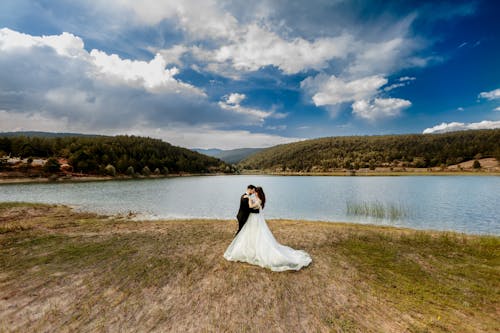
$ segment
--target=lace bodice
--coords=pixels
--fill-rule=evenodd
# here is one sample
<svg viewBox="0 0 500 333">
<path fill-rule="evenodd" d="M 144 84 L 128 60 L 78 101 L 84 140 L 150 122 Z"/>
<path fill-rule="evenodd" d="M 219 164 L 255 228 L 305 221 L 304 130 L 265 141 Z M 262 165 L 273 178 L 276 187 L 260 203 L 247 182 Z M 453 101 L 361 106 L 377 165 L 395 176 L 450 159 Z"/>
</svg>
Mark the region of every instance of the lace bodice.
<svg viewBox="0 0 500 333">
<path fill-rule="evenodd" d="M 249 197 L 249 202 L 250 208 L 257 209 L 261 210 L 261 200 L 256 196 L 254 195 Z"/>
</svg>

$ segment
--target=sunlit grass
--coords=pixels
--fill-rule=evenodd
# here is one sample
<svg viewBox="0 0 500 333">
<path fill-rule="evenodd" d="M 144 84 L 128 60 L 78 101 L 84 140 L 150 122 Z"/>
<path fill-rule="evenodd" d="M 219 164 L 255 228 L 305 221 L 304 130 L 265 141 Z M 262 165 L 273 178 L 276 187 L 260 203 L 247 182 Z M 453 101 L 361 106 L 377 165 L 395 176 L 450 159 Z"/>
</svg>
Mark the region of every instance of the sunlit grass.
<svg viewBox="0 0 500 333">
<path fill-rule="evenodd" d="M 349 200 L 346 203 L 347 214 L 352 215 L 372 217 L 383 219 L 395 220 L 403 218 L 410 216 L 410 211 L 408 207 L 401 203 L 383 203 L 379 201 L 363 201 L 361 202 Z"/>
</svg>

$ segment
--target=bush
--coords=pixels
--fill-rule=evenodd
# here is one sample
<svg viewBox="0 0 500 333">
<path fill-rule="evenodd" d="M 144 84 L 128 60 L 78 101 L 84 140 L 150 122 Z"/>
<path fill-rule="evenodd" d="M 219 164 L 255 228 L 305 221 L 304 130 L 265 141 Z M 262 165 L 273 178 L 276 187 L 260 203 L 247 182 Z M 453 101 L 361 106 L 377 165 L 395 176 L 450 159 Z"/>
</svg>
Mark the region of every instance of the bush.
<svg viewBox="0 0 500 333">
<path fill-rule="evenodd" d="M 159 168 L 157 168 L 154 170 L 154 174 L 156 175 L 160 175 L 161 173 Z"/>
<path fill-rule="evenodd" d="M 135 175 L 135 171 L 133 167 L 131 166 L 129 166 L 126 171 L 126 174 L 130 176 L 134 176 Z"/>
<path fill-rule="evenodd" d="M 116 177 L 116 169 L 113 165 L 109 164 L 105 167 L 105 172 L 106 174 L 114 177 L 115 175 Z"/>
<path fill-rule="evenodd" d="M 165 175 L 168 175 L 169 173 L 169 169 L 167 167 L 163 167 L 162 169 L 162 173 Z"/>
<path fill-rule="evenodd" d="M 474 169 L 478 169 L 481 168 L 481 165 L 479 161 L 477 160 L 476 159 L 473 163 L 473 167 Z"/>
<path fill-rule="evenodd" d="M 43 169 L 45 172 L 52 173 L 59 172 L 60 170 L 60 164 L 57 159 L 53 158 L 49 158 L 46 162 L 43 167 Z"/>
<path fill-rule="evenodd" d="M 151 175 L 151 171 L 148 166 L 145 166 L 142 170 L 142 174 L 145 176 L 149 176 Z"/>
</svg>

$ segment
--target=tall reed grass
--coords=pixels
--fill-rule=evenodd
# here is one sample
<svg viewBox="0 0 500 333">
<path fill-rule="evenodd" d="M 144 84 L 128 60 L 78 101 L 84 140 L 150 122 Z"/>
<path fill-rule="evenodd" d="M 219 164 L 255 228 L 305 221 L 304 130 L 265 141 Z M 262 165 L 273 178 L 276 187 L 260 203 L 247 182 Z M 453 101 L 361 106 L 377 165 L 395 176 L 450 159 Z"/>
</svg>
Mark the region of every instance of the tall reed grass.
<svg viewBox="0 0 500 333">
<path fill-rule="evenodd" d="M 395 220 L 410 216 L 410 211 L 408 207 L 402 203 L 383 203 L 379 201 L 361 201 L 348 200 L 346 203 L 347 214 L 349 215 L 368 216 L 383 219 Z"/>
</svg>

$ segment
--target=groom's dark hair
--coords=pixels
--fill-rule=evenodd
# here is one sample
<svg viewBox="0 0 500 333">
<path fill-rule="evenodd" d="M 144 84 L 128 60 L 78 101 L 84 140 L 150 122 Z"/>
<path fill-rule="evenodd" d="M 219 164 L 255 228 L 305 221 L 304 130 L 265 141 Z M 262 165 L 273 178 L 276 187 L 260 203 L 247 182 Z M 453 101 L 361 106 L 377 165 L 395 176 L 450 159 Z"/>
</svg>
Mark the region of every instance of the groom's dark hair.
<svg viewBox="0 0 500 333">
<path fill-rule="evenodd" d="M 247 188 L 250 189 L 254 190 L 257 188 L 253 185 L 248 185 Z"/>
</svg>

